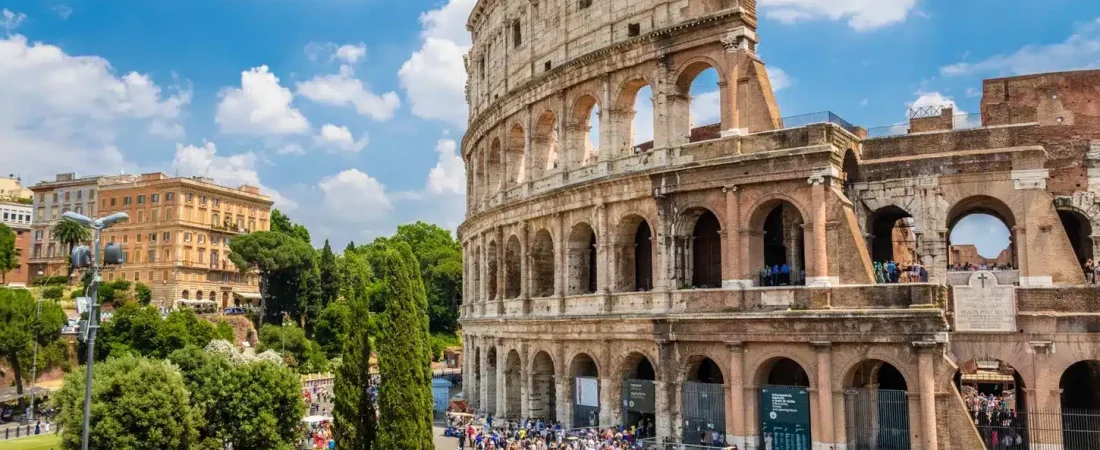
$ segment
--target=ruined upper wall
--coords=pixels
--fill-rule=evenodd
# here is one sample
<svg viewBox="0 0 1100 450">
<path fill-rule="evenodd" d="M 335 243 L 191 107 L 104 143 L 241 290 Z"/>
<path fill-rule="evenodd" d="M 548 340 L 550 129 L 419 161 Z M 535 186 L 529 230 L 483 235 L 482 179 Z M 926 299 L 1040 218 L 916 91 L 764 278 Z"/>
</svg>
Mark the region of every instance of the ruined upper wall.
<svg viewBox="0 0 1100 450">
<path fill-rule="evenodd" d="M 466 25 L 472 36 L 472 47 L 467 57 L 468 85 L 468 100 L 471 121 L 495 101 L 503 99 L 507 93 L 533 78 L 588 53 L 682 22 L 724 10 L 741 8 L 746 16 L 755 17 L 755 0 L 478 0 Z"/>
<path fill-rule="evenodd" d="M 983 82 L 982 114 L 983 126 L 989 126 L 1028 123 L 1038 123 L 1042 125 L 1053 125 L 1057 124 L 1090 126 L 1100 128 L 1100 70 L 1062 72 L 989 79 Z"/>
</svg>

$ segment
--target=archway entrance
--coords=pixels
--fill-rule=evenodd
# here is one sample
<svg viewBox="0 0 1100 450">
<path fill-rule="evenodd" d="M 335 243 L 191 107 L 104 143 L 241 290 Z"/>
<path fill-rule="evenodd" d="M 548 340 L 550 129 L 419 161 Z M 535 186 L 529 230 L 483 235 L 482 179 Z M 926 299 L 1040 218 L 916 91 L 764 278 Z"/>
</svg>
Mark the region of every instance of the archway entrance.
<svg viewBox="0 0 1100 450">
<path fill-rule="evenodd" d="M 623 418 L 622 424 L 626 427 L 637 426 L 638 438 L 650 437 L 655 425 L 656 402 L 655 397 L 655 370 L 648 358 L 640 353 L 635 352 L 628 355 L 623 364 L 624 369 L 622 390 Z"/>
<path fill-rule="evenodd" d="M 718 365 L 711 358 L 698 358 L 689 365 L 682 388 L 683 403 L 682 408 L 683 427 L 682 438 L 684 443 L 699 445 L 724 445 L 725 427 L 725 400 L 724 377 Z M 720 439 L 717 443 L 715 437 Z"/>
<path fill-rule="evenodd" d="M 476 247 L 473 254 L 472 263 L 472 293 L 471 297 L 472 299 L 471 303 L 476 303 L 484 300 L 481 290 L 481 247 Z"/>
<path fill-rule="evenodd" d="M 988 270 L 1009 270 L 1017 268 L 1015 242 L 1012 232 L 1015 224 L 1011 209 L 1000 200 L 987 196 L 974 196 L 961 201 L 953 207 L 948 216 L 949 242 L 949 251 L 948 258 L 949 270 L 962 271 L 984 268 Z"/>
<path fill-rule="evenodd" d="M 916 254 L 916 237 L 914 231 L 914 222 L 910 214 L 902 208 L 891 205 L 876 210 L 871 216 L 869 229 L 872 236 L 870 244 L 872 261 L 877 263 L 884 264 L 893 261 L 895 265 L 908 266 L 920 260 Z"/>
<path fill-rule="evenodd" d="M 486 281 L 486 300 L 498 300 L 498 277 L 497 272 L 499 268 L 498 261 L 498 245 L 496 241 L 491 241 L 488 245 L 486 258 L 487 262 Z"/>
<path fill-rule="evenodd" d="M 570 234 L 568 245 L 568 253 L 567 257 L 569 274 L 568 291 L 569 295 L 587 294 L 596 292 L 597 284 L 597 238 L 592 228 L 587 223 L 581 223 L 574 226 Z"/>
<path fill-rule="evenodd" d="M 623 219 L 617 227 L 615 237 L 616 272 L 618 281 L 615 287 L 615 292 L 631 292 L 652 290 L 653 284 L 653 245 L 650 228 L 644 218 L 636 215 L 630 215 Z"/>
<path fill-rule="evenodd" d="M 505 272 L 505 299 L 510 299 L 519 298 L 521 291 L 521 251 L 519 239 L 513 235 L 508 240 L 505 249 L 505 262 L 504 266 Z"/>
<path fill-rule="evenodd" d="M 692 232 L 692 286 L 698 288 L 721 288 L 722 281 L 721 270 L 722 262 L 720 226 L 718 219 L 712 212 L 704 210 L 696 220 Z"/>
<path fill-rule="evenodd" d="M 782 449 L 800 449 L 812 447 L 810 424 L 809 378 L 803 368 L 796 361 L 783 357 L 778 357 L 761 366 L 758 379 L 762 379 L 759 401 L 760 435 L 758 444 L 761 448 Z"/>
<path fill-rule="evenodd" d="M 599 426 L 600 404 L 599 372 L 594 360 L 589 355 L 582 353 L 575 356 L 570 365 L 570 375 L 573 387 L 573 413 L 571 426 L 574 428 Z"/>
<path fill-rule="evenodd" d="M 483 408 L 486 412 L 494 415 L 498 413 L 496 400 L 497 392 L 497 352 L 495 347 L 489 347 L 486 360 L 486 372 L 484 381 L 485 389 L 485 400 Z"/>
<path fill-rule="evenodd" d="M 516 350 L 511 350 L 506 358 L 504 371 L 505 379 L 505 398 L 504 411 L 503 415 L 510 419 L 516 419 L 520 418 L 521 410 L 521 390 L 520 390 L 522 374 L 520 357 Z"/>
<path fill-rule="evenodd" d="M 1089 360 L 1078 362 L 1070 366 L 1061 377 L 1059 385 L 1061 389 L 1061 412 L 1063 436 L 1063 450 L 1080 450 L 1100 448 L 1100 392 L 1100 361 Z"/>
<path fill-rule="evenodd" d="M 780 201 L 770 205 L 766 205 L 754 214 L 753 228 L 760 231 L 759 246 L 752 247 L 761 249 L 754 256 L 761 259 L 756 264 L 762 264 L 762 268 L 759 272 L 761 286 L 801 285 L 804 281 L 802 274 L 805 264 L 805 255 L 803 221 L 800 213 L 791 203 Z"/>
<path fill-rule="evenodd" d="M 531 388 L 529 392 L 530 417 L 539 418 L 549 421 L 557 421 L 556 407 L 557 408 L 554 378 L 554 362 L 546 351 L 541 351 L 534 356 L 531 374 Z"/>
<path fill-rule="evenodd" d="M 867 360 L 856 366 L 846 377 L 845 406 L 848 450 L 909 450 L 910 446 L 907 384 L 901 374 L 894 366 L 879 360 Z"/>
<path fill-rule="evenodd" d="M 1075 255 L 1078 261 L 1079 265 L 1083 265 L 1086 260 L 1093 258 L 1093 248 L 1091 238 L 1091 226 L 1088 218 L 1075 211 L 1059 210 L 1058 213 L 1060 220 L 1074 250 Z"/>
<path fill-rule="evenodd" d="M 642 221 L 638 226 L 634 238 L 634 278 L 636 291 L 649 291 L 653 289 L 653 263 L 652 236 L 650 228 L 646 222 Z"/>
<path fill-rule="evenodd" d="M 971 361 L 961 364 L 955 380 L 965 405 L 987 448 L 1002 448 L 1007 438 L 1012 440 L 1014 449 L 1028 449 L 1030 442 L 1028 427 L 1028 411 L 1023 379 L 1012 366 L 1002 361 L 994 360 Z"/>
<path fill-rule="evenodd" d="M 548 297 L 554 294 L 555 263 L 553 238 L 548 230 L 543 229 L 536 233 L 533 245 L 531 251 L 530 262 L 533 268 L 532 275 L 533 290 L 532 297 Z"/>
</svg>

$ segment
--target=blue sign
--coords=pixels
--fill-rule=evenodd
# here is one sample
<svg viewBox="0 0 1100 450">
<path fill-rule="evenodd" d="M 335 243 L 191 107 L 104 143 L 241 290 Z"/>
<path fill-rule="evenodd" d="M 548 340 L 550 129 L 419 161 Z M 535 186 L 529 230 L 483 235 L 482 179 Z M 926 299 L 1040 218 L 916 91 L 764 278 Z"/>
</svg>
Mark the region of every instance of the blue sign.
<svg viewBox="0 0 1100 450">
<path fill-rule="evenodd" d="M 762 450 L 810 450 L 812 446 L 810 431 L 810 415 L 808 390 L 800 387 L 784 387 L 768 386 L 760 390 L 761 446 Z"/>
</svg>

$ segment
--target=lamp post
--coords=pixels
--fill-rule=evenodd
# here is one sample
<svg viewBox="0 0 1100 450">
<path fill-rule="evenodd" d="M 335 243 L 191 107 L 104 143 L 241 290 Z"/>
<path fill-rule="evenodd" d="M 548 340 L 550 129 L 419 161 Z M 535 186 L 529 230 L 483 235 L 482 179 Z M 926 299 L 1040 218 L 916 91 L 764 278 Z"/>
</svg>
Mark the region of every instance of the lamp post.
<svg viewBox="0 0 1100 450">
<path fill-rule="evenodd" d="M 89 446 L 92 383 L 95 338 L 97 327 L 97 302 L 98 286 L 100 282 L 100 266 L 99 261 L 102 230 L 129 218 L 128 214 L 120 212 L 98 219 L 93 219 L 86 216 L 70 211 L 63 214 L 64 219 L 72 221 L 92 229 L 93 241 L 90 268 L 92 276 L 88 288 L 89 306 L 88 304 L 86 372 L 85 398 L 83 416 L 83 428 L 81 444 L 81 450 L 88 450 Z M 71 258 L 75 265 L 77 258 Z"/>
</svg>

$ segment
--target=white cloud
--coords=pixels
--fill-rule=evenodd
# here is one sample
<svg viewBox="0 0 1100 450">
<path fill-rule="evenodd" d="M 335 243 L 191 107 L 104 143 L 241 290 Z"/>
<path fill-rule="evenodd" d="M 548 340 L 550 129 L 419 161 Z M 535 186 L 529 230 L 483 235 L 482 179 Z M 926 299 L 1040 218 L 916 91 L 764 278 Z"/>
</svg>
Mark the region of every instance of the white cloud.
<svg viewBox="0 0 1100 450">
<path fill-rule="evenodd" d="M 939 72 L 946 77 L 978 74 L 1017 75 L 1078 69 L 1100 68 L 1100 17 L 1079 28 L 1076 33 L 1068 37 L 1064 42 L 1044 45 L 1027 45 L 1011 54 L 993 56 L 985 60 L 973 63 L 962 62 L 942 67 Z"/>
<path fill-rule="evenodd" d="M 305 150 L 300 144 L 294 143 L 288 143 L 276 149 L 276 153 L 280 155 L 287 155 L 291 154 L 296 155 L 301 155 L 305 154 Z"/>
<path fill-rule="evenodd" d="M 793 79 L 781 68 L 772 66 L 766 69 L 769 80 L 774 93 L 789 87 L 793 84 Z"/>
<path fill-rule="evenodd" d="M 366 45 L 363 43 L 338 45 L 331 42 L 309 42 L 305 48 L 305 52 L 308 58 L 314 61 L 327 58 L 330 62 L 339 59 L 349 64 L 354 64 L 366 57 Z"/>
<path fill-rule="evenodd" d="M 359 140 L 355 140 L 349 130 L 346 126 L 338 126 L 331 124 L 324 124 L 316 138 L 317 144 L 330 148 L 346 152 L 357 153 L 366 147 L 370 141 L 365 133 Z"/>
<path fill-rule="evenodd" d="M 981 119 L 980 114 L 971 114 L 959 107 L 952 97 L 945 96 L 938 92 L 917 92 L 918 98 L 914 101 L 907 104 L 907 118 L 910 111 L 921 108 L 936 107 L 946 108 L 949 107 L 953 109 L 953 125 L 955 129 L 974 128 L 981 126 Z M 926 113 L 934 113 L 938 115 L 940 111 L 927 111 Z"/>
<path fill-rule="evenodd" d="M 354 64 L 366 56 L 366 47 L 364 43 L 357 44 L 348 44 L 338 47 L 333 56 L 334 58 L 343 60 L 350 64 Z"/>
<path fill-rule="evenodd" d="M 832 21 L 846 20 L 849 27 L 857 31 L 866 31 L 905 21 L 909 14 L 914 10 L 917 0 L 760 0 L 759 5 L 767 17 L 789 24 L 804 21 L 824 18 Z"/>
<path fill-rule="evenodd" d="M 25 13 L 16 13 L 7 9 L 3 9 L 0 13 L 0 29 L 1 29 L 8 33 L 14 32 L 26 18 Z"/>
<path fill-rule="evenodd" d="M 220 125 L 223 132 L 256 136 L 299 134 L 309 130 L 309 122 L 299 110 L 291 106 L 294 96 L 290 90 L 280 85 L 277 77 L 265 65 L 241 72 L 241 88 L 225 88 L 219 94 L 221 100 L 217 107 L 215 118 L 215 122 Z"/>
<path fill-rule="evenodd" d="M 454 139 L 442 139 L 437 142 L 435 150 L 438 154 L 438 161 L 428 174 L 427 187 L 430 192 L 437 194 L 449 194 L 464 195 L 466 191 L 465 165 L 457 151 L 458 145 Z"/>
<path fill-rule="evenodd" d="M 463 57 L 468 51 L 471 45 L 469 33 L 464 26 L 476 0 L 451 0 L 441 8 L 424 12 L 420 18 L 422 26 L 422 47 L 414 52 L 402 66 L 398 73 L 401 83 L 412 105 L 412 113 L 421 118 L 443 120 L 462 127 L 466 125 L 468 112 L 465 97 L 466 73 Z"/>
<path fill-rule="evenodd" d="M 25 36 L 16 34 L 0 39 L 0 108 L 0 156 L 4 172 L 21 175 L 29 184 L 50 177 L 55 173 L 77 170 L 83 174 L 116 173 L 123 169 L 133 170 L 134 166 L 126 162 L 118 147 L 120 137 L 148 140 L 165 135 L 180 136 L 183 131 L 178 122 L 191 97 L 190 90 L 175 86 L 165 89 L 155 83 L 149 76 L 135 72 L 116 75 L 109 61 L 97 56 L 73 56 L 56 46 L 38 42 L 30 43 Z M 5 23 L 13 24 L 23 15 L 5 11 L 3 15 Z"/>
<path fill-rule="evenodd" d="M 356 169 L 347 169 L 335 175 L 323 178 L 318 185 L 324 194 L 323 203 L 329 213 L 344 221 L 354 223 L 366 223 L 375 222 L 383 218 L 394 207 L 387 195 L 385 186 L 373 177 Z"/>
<path fill-rule="evenodd" d="M 274 190 L 265 187 L 260 181 L 259 175 L 255 167 L 260 158 L 254 153 L 250 152 L 227 156 L 218 156 L 216 145 L 212 142 L 207 141 L 200 146 L 177 144 L 172 167 L 180 176 L 199 176 L 212 178 L 218 183 L 235 189 L 241 185 L 249 185 L 261 188 L 262 193 L 271 197 L 278 208 L 285 210 L 292 210 L 297 208 L 297 204 Z"/>
<path fill-rule="evenodd" d="M 72 15 L 73 9 L 65 4 L 60 4 L 53 7 L 52 10 L 55 11 L 62 20 L 66 20 Z"/>
<path fill-rule="evenodd" d="M 353 105 L 360 115 L 368 115 L 378 121 L 384 121 L 393 117 L 393 113 L 399 105 L 400 101 L 396 93 L 390 92 L 380 95 L 372 93 L 364 83 L 355 77 L 354 71 L 350 65 L 342 65 L 338 74 L 317 76 L 310 80 L 297 84 L 297 90 L 299 94 L 315 102 L 335 106 Z"/>
</svg>

